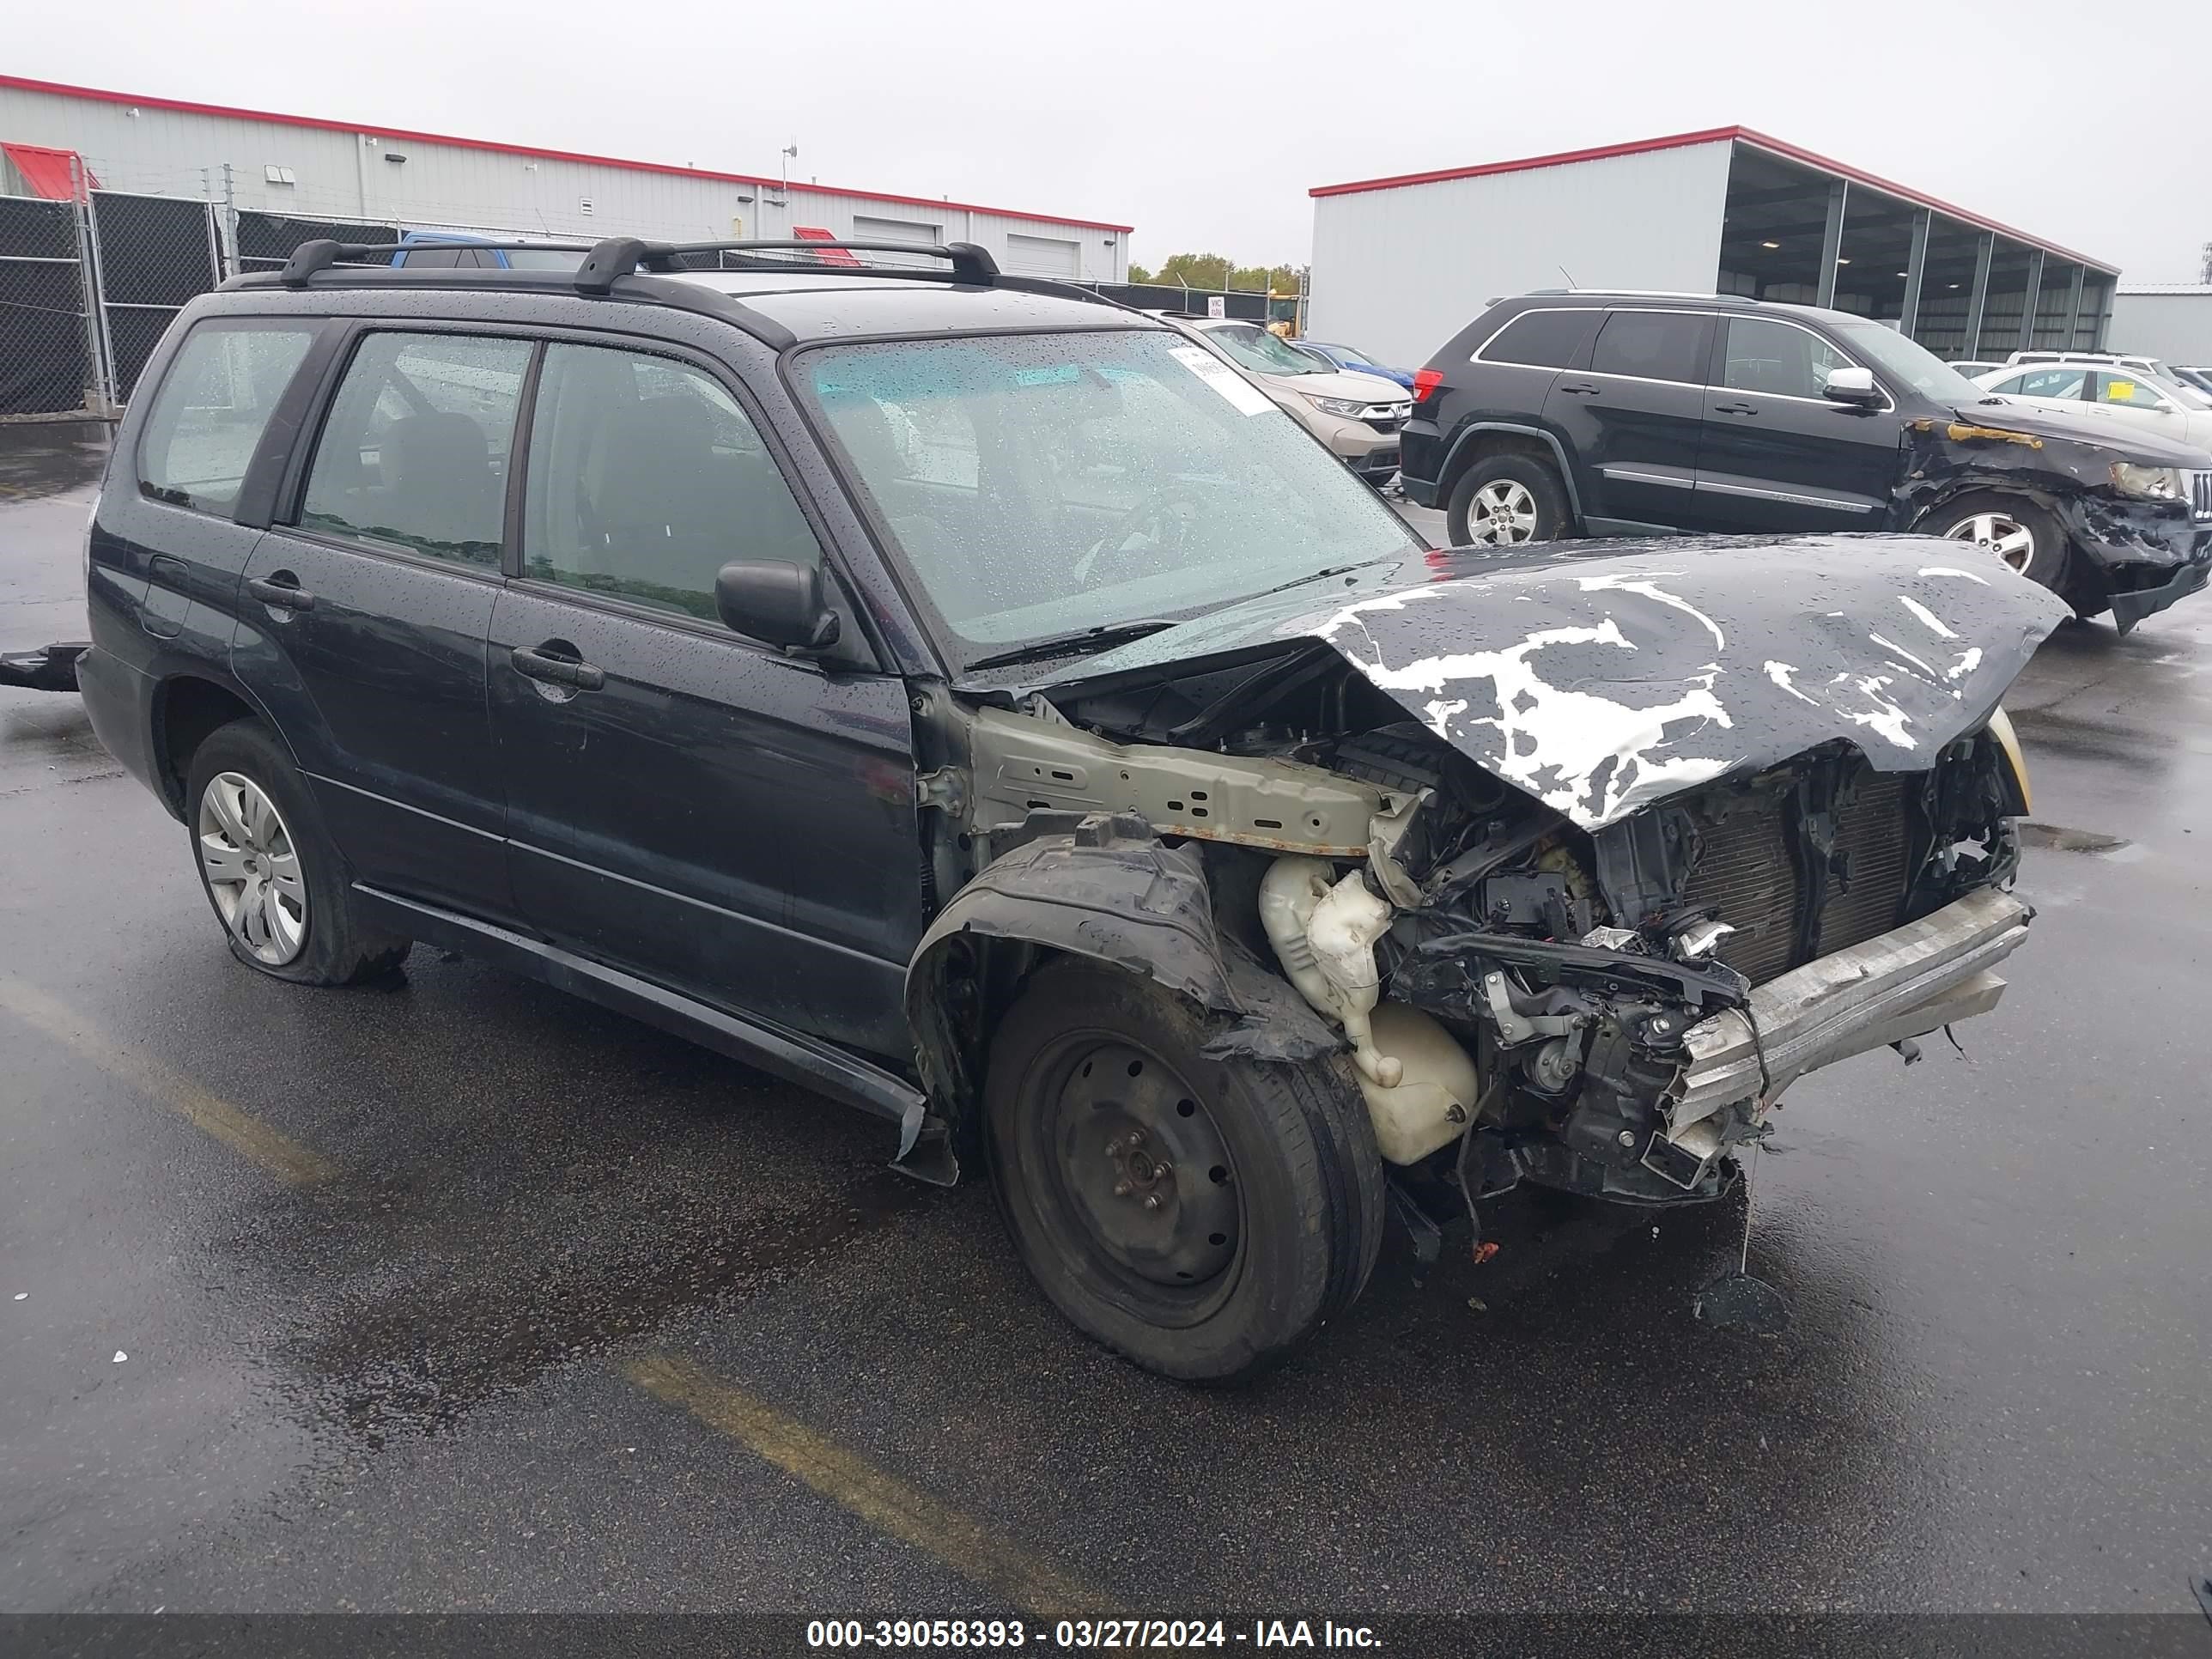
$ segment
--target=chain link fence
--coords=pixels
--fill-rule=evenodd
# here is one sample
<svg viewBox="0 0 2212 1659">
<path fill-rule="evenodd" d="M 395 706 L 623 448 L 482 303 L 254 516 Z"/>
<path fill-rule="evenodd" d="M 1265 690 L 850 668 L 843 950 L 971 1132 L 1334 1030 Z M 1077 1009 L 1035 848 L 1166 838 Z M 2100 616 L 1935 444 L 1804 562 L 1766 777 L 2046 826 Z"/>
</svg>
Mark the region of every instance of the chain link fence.
<svg viewBox="0 0 2212 1659">
<path fill-rule="evenodd" d="M 81 167 L 74 175 L 75 200 L 0 195 L 0 422 L 114 418 L 129 400 L 157 342 L 182 307 L 235 272 L 277 270 L 301 242 L 320 239 L 378 244 L 400 240 L 401 227 L 346 218 L 234 210 L 214 197 L 87 188 Z M 467 234 L 491 237 L 540 235 L 478 227 Z"/>
<path fill-rule="evenodd" d="M 83 203 L 0 196 L 0 420 L 11 421 L 70 414 L 100 416 L 107 411 L 106 381 L 99 340 Z"/>
</svg>

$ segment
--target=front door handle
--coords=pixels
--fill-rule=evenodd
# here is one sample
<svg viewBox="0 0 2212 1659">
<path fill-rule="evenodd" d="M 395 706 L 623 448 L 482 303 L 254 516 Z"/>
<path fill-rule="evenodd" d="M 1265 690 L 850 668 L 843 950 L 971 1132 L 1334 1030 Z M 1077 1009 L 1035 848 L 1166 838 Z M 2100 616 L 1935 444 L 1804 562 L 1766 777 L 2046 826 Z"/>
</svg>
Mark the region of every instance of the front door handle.
<svg viewBox="0 0 2212 1659">
<path fill-rule="evenodd" d="M 1564 392 L 1573 395 L 1597 395 L 1601 389 L 1597 386 L 1587 383 L 1578 383 L 1560 386 L 1558 389 Z"/>
<path fill-rule="evenodd" d="M 1717 414 L 1751 415 L 1758 412 L 1757 405 L 1738 403 L 1712 405 L 1711 412 Z"/>
<path fill-rule="evenodd" d="M 604 688 L 605 674 L 599 667 L 565 656 L 551 654 L 543 648 L 516 647 L 510 652 L 510 662 L 519 674 L 540 683 L 580 690 L 597 690 Z"/>
<path fill-rule="evenodd" d="M 305 612 L 314 608 L 314 596 L 300 586 L 296 575 L 289 571 L 277 571 L 270 579 L 249 578 L 245 584 L 248 593 L 265 605 L 276 608 Z"/>
</svg>

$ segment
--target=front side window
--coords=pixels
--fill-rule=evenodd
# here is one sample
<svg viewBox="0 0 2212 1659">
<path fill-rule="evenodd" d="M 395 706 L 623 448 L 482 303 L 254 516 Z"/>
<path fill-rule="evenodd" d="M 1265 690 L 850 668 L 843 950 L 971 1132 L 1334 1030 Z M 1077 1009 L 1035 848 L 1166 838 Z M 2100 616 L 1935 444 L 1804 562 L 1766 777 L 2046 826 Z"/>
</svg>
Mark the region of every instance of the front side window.
<svg viewBox="0 0 2212 1659">
<path fill-rule="evenodd" d="M 1698 314 L 1654 311 L 1624 310 L 1609 313 L 1597 337 L 1590 367 L 1594 373 L 1696 385 L 1704 384 L 1708 319 Z"/>
<path fill-rule="evenodd" d="M 526 575 L 703 620 L 715 620 L 714 580 L 722 565 L 738 559 L 818 564 L 821 550 L 776 463 L 746 414 L 720 384 L 695 368 L 666 359 L 606 347 L 549 346 L 535 402 L 528 453 L 522 547 Z"/>
<path fill-rule="evenodd" d="M 364 337 L 345 373 L 326 421 L 311 470 L 301 521 L 303 528 L 495 570 L 500 562 L 505 484 L 520 387 L 532 348 L 524 340 L 452 335 L 376 333 Z"/>
<path fill-rule="evenodd" d="M 850 475 L 969 661 L 1093 628 L 1190 616 L 1342 566 L 1404 556 L 1418 544 L 1391 510 L 1259 392 L 1209 353 L 1166 330 L 951 338 L 822 348 L 803 356 L 796 380 L 826 419 Z"/>
<path fill-rule="evenodd" d="M 1589 310 L 1547 310 L 1526 313 L 1510 322 L 1480 349 L 1480 360 L 1486 362 L 1554 368 L 1565 368 L 1582 347 L 1598 313 Z"/>
<path fill-rule="evenodd" d="M 1726 352 L 1722 384 L 1731 389 L 1808 399 L 1820 398 L 1830 371 L 1851 365 L 1844 355 L 1807 330 L 1765 319 L 1740 317 L 1726 319 Z"/>
<path fill-rule="evenodd" d="M 2099 373 L 2094 400 L 2102 404 L 2139 408 L 2157 409 L 2163 401 L 2157 386 L 2131 371 L 2118 373 Z"/>
<path fill-rule="evenodd" d="M 233 510 L 246 473 L 272 413 L 313 342 L 312 330 L 211 320 L 196 325 L 169 367 L 149 413 L 138 450 L 140 490 L 152 499 L 226 516 Z"/>
</svg>

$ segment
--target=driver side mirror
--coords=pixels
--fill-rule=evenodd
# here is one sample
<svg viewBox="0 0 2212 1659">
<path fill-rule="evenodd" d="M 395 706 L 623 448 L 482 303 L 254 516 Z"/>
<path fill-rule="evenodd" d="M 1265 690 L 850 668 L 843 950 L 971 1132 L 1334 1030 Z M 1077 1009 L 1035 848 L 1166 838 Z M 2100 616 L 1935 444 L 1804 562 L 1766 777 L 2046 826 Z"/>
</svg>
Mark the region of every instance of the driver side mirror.
<svg viewBox="0 0 2212 1659">
<path fill-rule="evenodd" d="M 717 611 L 723 623 L 736 632 L 788 649 L 811 653 L 825 650 L 839 640 L 841 620 L 828 601 L 822 567 L 786 562 L 740 560 L 726 563 L 718 573 L 714 592 Z"/>
<path fill-rule="evenodd" d="M 1822 393 L 1829 400 L 1856 407 L 1869 408 L 1878 406 L 1883 400 L 1883 395 L 1875 384 L 1871 370 L 1864 367 L 1850 366 L 1834 368 L 1827 374 Z"/>
</svg>

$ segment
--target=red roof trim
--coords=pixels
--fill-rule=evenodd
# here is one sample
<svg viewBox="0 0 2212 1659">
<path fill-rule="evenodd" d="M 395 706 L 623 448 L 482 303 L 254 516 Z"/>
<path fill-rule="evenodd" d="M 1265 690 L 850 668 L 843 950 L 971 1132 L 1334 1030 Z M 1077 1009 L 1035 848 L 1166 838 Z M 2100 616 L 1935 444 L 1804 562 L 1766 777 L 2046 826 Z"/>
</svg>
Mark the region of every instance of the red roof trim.
<svg viewBox="0 0 2212 1659">
<path fill-rule="evenodd" d="M 1650 139 L 1485 164 L 1313 187 L 1309 196 L 1318 198 L 1448 181 L 1588 161 L 1732 140 L 1744 134 L 1741 127 L 1725 127 Z"/>
<path fill-rule="evenodd" d="M 1847 179 L 2115 276 L 2119 268 L 1936 198 L 1744 126 L 1735 125 L 1492 163 L 1312 187 L 1310 197 L 1319 198 L 1417 185 L 1649 153 L 1720 142 L 1743 143 Z"/>
<path fill-rule="evenodd" d="M 775 178 L 547 149 L 376 125 L 129 94 L 0 74 L 0 87 L 99 101 L 436 144 L 541 159 L 761 186 L 780 185 Z M 986 206 L 966 202 L 808 184 L 798 187 L 850 198 L 945 209 L 1127 234 L 1134 230 L 1133 226 Z"/>
</svg>

